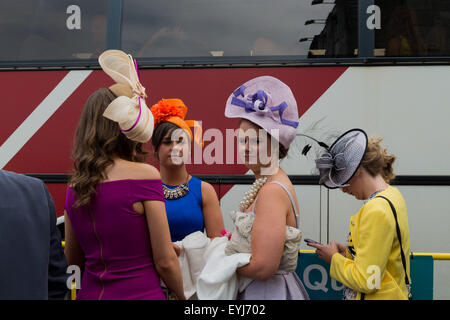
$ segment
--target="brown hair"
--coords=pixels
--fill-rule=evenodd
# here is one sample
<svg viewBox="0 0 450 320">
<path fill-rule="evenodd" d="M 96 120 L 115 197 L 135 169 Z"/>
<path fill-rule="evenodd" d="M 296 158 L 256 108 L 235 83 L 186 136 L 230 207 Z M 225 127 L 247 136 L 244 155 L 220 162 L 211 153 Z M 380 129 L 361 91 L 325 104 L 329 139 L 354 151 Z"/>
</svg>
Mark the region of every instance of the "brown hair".
<svg viewBox="0 0 450 320">
<path fill-rule="evenodd" d="M 396 158 L 395 155 L 389 154 L 387 153 L 386 149 L 381 147 L 380 144 L 383 138 L 378 138 L 373 136 L 369 138 L 368 143 L 367 149 L 361 165 L 368 171 L 370 175 L 374 177 L 380 174 L 388 184 L 395 176 L 393 169 L 393 164 Z"/>
<path fill-rule="evenodd" d="M 154 154 L 156 155 L 161 145 L 163 139 L 168 133 L 172 133 L 175 130 L 180 128 L 174 124 L 170 122 L 161 122 L 154 130 L 151 141 L 153 148 Z"/>
<path fill-rule="evenodd" d="M 280 143 L 279 144 L 279 159 L 281 159 L 285 158 L 288 154 L 289 148 L 283 147 L 285 146 Z"/>
<path fill-rule="evenodd" d="M 138 143 L 128 139 L 120 130 L 117 123 L 104 117 L 103 114 L 106 108 L 116 97 L 109 89 L 101 88 L 93 93 L 87 100 L 81 115 L 74 139 L 74 147 L 72 155 L 74 162 L 74 173 L 70 179 L 69 184 L 73 189 L 78 200 L 75 203 L 75 207 L 89 204 L 95 196 L 97 183 L 98 184 L 107 179 L 105 173 L 105 169 L 110 165 L 114 163 L 114 159 L 118 158 L 130 161 L 139 162 L 144 162 L 147 153 L 142 150 L 142 143 Z"/>
</svg>

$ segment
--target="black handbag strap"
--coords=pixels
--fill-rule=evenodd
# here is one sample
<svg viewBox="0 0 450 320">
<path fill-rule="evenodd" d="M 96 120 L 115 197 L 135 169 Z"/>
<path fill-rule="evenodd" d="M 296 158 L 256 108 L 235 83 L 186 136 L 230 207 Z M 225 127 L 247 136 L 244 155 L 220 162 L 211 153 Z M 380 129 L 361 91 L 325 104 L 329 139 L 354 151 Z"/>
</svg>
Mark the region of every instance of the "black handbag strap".
<svg viewBox="0 0 450 320">
<path fill-rule="evenodd" d="M 406 263 L 406 259 L 402 246 L 402 239 L 397 217 L 397 213 L 394 206 L 391 201 L 387 198 L 379 195 L 375 198 L 382 198 L 386 200 L 389 204 L 393 213 L 395 219 L 396 225 L 396 231 L 400 246 L 400 248 L 401 258 L 405 274 L 405 281 L 408 291 L 409 297 L 407 298 L 411 299 L 410 286 L 410 281 L 407 274 Z"/>
</svg>

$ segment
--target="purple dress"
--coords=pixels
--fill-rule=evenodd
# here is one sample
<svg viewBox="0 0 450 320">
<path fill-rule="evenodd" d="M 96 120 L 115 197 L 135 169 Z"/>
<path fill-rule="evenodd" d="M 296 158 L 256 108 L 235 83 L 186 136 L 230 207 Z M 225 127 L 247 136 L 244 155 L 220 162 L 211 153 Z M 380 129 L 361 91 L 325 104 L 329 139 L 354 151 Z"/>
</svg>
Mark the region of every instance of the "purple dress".
<svg viewBox="0 0 450 320">
<path fill-rule="evenodd" d="M 77 300 L 156 299 L 166 299 L 161 287 L 159 276 L 156 271 L 153 260 L 149 232 L 145 215 L 137 214 L 133 208 L 133 203 L 148 200 L 164 201 L 163 189 L 161 180 L 137 180 L 127 179 L 125 180 L 109 181 L 101 183 L 97 186 L 96 196 L 89 206 L 84 206 L 77 209 L 73 207 L 76 200 L 75 192 L 69 187 L 67 193 L 65 207 L 75 235 L 85 256 L 85 267 L 81 283 L 81 288 L 77 295 Z"/>
</svg>

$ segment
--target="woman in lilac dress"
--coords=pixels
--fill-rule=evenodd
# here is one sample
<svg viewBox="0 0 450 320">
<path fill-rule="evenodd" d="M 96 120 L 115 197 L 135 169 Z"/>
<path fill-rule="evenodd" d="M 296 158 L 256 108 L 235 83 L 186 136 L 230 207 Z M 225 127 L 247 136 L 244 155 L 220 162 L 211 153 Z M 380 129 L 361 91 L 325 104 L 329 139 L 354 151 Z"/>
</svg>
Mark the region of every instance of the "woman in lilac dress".
<svg viewBox="0 0 450 320">
<path fill-rule="evenodd" d="M 299 210 L 294 188 L 288 176 L 279 166 L 279 160 L 286 156 L 290 145 L 295 138 L 298 124 L 298 113 L 296 101 L 289 87 L 278 79 L 268 76 L 263 76 L 248 81 L 233 92 L 227 100 L 225 116 L 229 118 L 240 118 L 239 133 L 239 153 L 247 168 L 253 171 L 256 181 L 241 201 L 239 211 L 234 213 L 235 225 L 230 243 L 239 252 L 251 253 L 250 263 L 237 269 L 237 275 L 253 279 L 247 287 L 236 296 L 240 300 L 304 300 L 309 298 L 305 288 L 295 272 L 297 265 L 301 236 L 298 223 L 299 219 Z"/>
<path fill-rule="evenodd" d="M 152 166 L 144 163 L 145 153 L 141 151 L 142 143 L 150 137 L 153 129 L 153 119 L 144 101 L 145 92 L 117 84 L 108 89 L 102 88 L 93 93 L 87 101 L 76 132 L 74 151 L 74 173 L 69 183 L 65 205 L 66 245 L 65 252 L 70 265 L 78 265 L 83 271 L 81 286 L 76 299 L 166 299 L 160 284 L 160 277 L 169 289 L 176 294 L 179 299 L 184 299 L 183 287 L 181 273 L 177 257 L 172 245 L 164 204 L 164 197 L 161 179 L 158 171 Z M 108 108 L 117 102 L 117 97 L 127 101 L 130 108 L 136 107 L 139 111 L 130 123 L 134 123 L 132 128 L 123 127 L 121 122 L 110 121 L 106 116 L 114 118 L 114 113 Z M 133 115 L 133 111 L 126 114 Z"/>
</svg>

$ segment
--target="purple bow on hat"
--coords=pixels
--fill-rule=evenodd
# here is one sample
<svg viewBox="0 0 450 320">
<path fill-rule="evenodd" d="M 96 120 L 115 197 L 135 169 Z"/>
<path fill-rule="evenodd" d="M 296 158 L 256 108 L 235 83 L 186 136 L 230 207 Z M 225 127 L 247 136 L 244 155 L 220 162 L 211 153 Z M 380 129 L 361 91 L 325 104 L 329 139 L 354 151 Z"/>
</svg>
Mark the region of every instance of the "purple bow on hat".
<svg viewBox="0 0 450 320">
<path fill-rule="evenodd" d="M 268 95 L 265 91 L 259 89 L 256 93 L 245 95 L 244 92 L 246 87 L 243 85 L 233 92 L 234 96 L 231 101 L 231 104 L 245 108 L 246 113 L 255 112 L 262 114 L 266 113 L 270 110 L 273 113 L 278 111 L 281 123 L 292 127 L 297 128 L 299 122 L 287 120 L 283 118 L 283 113 L 288 106 L 286 102 L 282 102 L 280 105 L 273 107 L 267 107 Z M 244 97 L 244 100 L 238 99 L 239 95 L 240 96 Z"/>
</svg>

